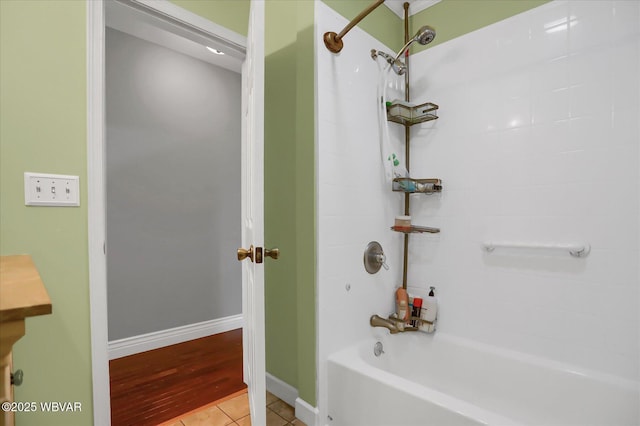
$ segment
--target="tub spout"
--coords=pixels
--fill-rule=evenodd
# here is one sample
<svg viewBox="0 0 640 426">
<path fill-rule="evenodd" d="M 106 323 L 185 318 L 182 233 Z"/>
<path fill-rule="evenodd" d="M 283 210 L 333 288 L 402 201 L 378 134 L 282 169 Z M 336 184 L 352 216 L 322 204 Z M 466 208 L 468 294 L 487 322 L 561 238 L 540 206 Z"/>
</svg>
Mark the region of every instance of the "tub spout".
<svg viewBox="0 0 640 426">
<path fill-rule="evenodd" d="M 392 334 L 398 333 L 400 331 L 397 326 L 394 322 L 388 319 L 383 318 L 378 315 L 372 315 L 370 319 L 370 325 L 373 327 L 382 327 L 387 328 L 390 332 Z"/>
</svg>

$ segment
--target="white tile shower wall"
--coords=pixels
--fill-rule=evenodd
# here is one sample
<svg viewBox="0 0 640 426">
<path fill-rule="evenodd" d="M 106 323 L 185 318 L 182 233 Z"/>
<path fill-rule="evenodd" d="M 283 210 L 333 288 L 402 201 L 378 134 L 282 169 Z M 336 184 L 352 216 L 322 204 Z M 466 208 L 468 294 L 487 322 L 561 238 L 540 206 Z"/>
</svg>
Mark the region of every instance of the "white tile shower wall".
<svg viewBox="0 0 640 426">
<path fill-rule="evenodd" d="M 319 0 L 316 4 L 316 100 L 317 128 L 316 143 L 317 173 L 318 305 L 318 327 L 319 387 L 318 404 L 321 420 L 326 419 L 327 391 L 326 359 L 331 353 L 357 341 L 371 336 L 370 316 L 375 313 L 386 315 L 393 311 L 393 295 L 402 278 L 401 235 L 390 231 L 395 216 L 402 213 L 402 196 L 390 190 L 391 185 L 383 180 L 376 106 L 379 66 L 370 58 L 371 49 L 391 50 L 358 28 L 351 30 L 344 40 L 344 48 L 340 54 L 330 53 L 323 44 L 322 36 L 325 31 L 336 31 L 345 26 L 347 21 Z M 386 254 L 390 271 L 382 269 L 372 276 L 365 271 L 363 263 L 364 249 L 371 240 L 380 242 Z M 395 150 L 403 153 L 400 128 L 391 129 Z M 394 77 L 390 83 L 390 93 L 399 93 L 400 80 Z"/>
<path fill-rule="evenodd" d="M 444 192 L 437 196 L 412 198 L 412 214 L 416 222 L 443 228 L 436 238 L 413 237 L 410 245 L 409 284 L 422 289 L 435 284 L 440 298 L 439 331 L 445 332 L 635 380 L 640 378 L 639 240 L 640 50 L 640 1 L 555 1 L 419 53 L 411 59 L 412 93 L 416 102 L 431 101 L 440 105 L 440 118 L 413 131 L 411 168 L 413 176 L 443 178 Z M 508 250 L 486 254 L 480 244 L 486 240 L 528 243 L 591 243 L 591 254 L 582 260 L 562 253 L 531 253 Z"/>
</svg>

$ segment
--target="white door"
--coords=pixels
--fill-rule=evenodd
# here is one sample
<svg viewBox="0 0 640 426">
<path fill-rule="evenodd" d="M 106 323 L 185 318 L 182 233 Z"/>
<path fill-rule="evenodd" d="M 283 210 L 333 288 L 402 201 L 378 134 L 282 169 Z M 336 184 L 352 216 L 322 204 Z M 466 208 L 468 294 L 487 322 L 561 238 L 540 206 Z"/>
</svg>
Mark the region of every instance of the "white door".
<svg viewBox="0 0 640 426">
<path fill-rule="evenodd" d="M 252 425 L 266 425 L 265 366 L 265 330 L 263 245 L 264 238 L 263 203 L 263 176 L 264 106 L 264 2 L 260 0 L 251 0 L 246 58 L 243 65 L 242 76 L 243 103 L 242 108 L 242 190 L 242 248 L 238 250 L 238 258 L 243 261 L 242 274 L 244 330 L 243 328 L 244 381 L 247 382 Z"/>
</svg>

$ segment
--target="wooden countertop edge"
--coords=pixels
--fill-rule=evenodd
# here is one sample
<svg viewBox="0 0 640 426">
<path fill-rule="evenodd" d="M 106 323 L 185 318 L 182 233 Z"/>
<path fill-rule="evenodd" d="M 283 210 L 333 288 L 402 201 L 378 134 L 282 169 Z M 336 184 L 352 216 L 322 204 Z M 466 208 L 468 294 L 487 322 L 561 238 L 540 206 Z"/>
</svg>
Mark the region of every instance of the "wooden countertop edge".
<svg viewBox="0 0 640 426">
<path fill-rule="evenodd" d="M 52 314 L 52 306 L 49 302 L 49 304 L 36 305 L 29 308 L 19 308 L 7 310 L 0 312 L 0 322 L 6 322 L 19 320 L 24 319 L 28 317 L 44 315 Z"/>
<path fill-rule="evenodd" d="M 0 294 L 3 299 L 0 303 L 0 322 L 5 322 L 21 320 L 27 317 L 51 314 L 52 310 L 51 300 L 34 263 L 29 255 L 14 255 L 10 256 L 0 256 Z"/>
</svg>

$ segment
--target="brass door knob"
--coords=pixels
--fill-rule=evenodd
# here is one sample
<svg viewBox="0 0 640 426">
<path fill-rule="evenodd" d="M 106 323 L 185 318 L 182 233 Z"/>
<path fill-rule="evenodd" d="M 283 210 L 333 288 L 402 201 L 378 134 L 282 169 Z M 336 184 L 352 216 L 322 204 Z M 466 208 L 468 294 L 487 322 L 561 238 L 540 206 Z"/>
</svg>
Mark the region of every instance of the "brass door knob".
<svg viewBox="0 0 640 426">
<path fill-rule="evenodd" d="M 249 258 L 253 263 L 254 259 L 254 253 L 253 246 L 252 244 L 248 250 L 247 249 L 239 248 L 237 251 L 237 259 L 240 261 L 245 260 L 243 259 Z"/>
<path fill-rule="evenodd" d="M 279 258 L 279 250 L 278 248 L 275 248 L 271 249 L 266 249 L 264 250 L 264 254 L 266 257 L 270 257 L 276 260 Z"/>
</svg>

